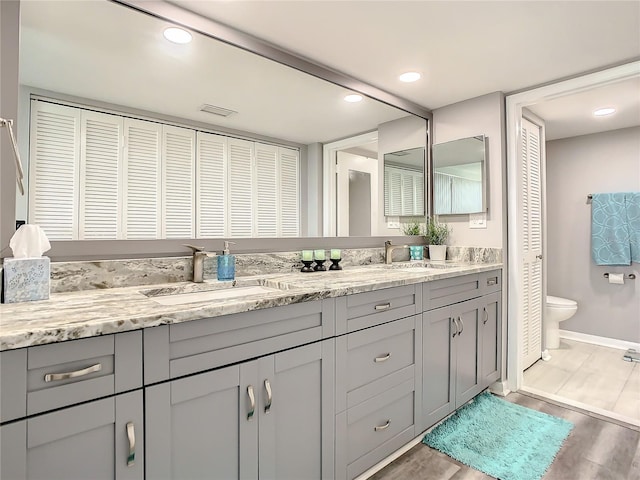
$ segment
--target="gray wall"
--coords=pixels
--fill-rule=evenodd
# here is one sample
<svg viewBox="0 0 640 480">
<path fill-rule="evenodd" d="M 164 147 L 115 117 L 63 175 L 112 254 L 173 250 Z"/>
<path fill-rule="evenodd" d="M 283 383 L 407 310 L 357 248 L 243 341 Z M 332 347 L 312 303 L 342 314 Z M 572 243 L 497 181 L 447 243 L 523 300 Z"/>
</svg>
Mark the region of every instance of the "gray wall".
<svg viewBox="0 0 640 480">
<path fill-rule="evenodd" d="M 469 229 L 469 215 L 458 215 L 440 216 L 441 220 L 448 223 L 454 229 L 449 241 L 450 245 L 502 248 L 506 232 L 506 222 L 503 217 L 507 206 L 502 204 L 505 196 L 506 180 L 505 109 L 504 94 L 497 92 L 440 108 L 433 111 L 433 140 L 434 144 L 482 134 L 488 137 L 487 188 L 487 200 L 488 208 L 486 229 Z"/>
<path fill-rule="evenodd" d="M 18 54 L 19 32 L 19 2 L 2 0 L 0 4 L 0 57 L 1 61 L 0 76 L 0 117 L 17 120 L 18 102 Z M 12 252 L 8 247 L 9 241 L 15 230 L 15 213 L 16 181 L 15 166 L 12 148 L 6 128 L 0 128 L 0 258 L 11 256 Z M 18 135 L 17 121 L 14 125 L 14 133 Z"/>
<path fill-rule="evenodd" d="M 640 127 L 636 127 L 552 141 L 546 143 L 547 189 L 547 265 L 548 294 L 578 301 L 578 311 L 575 316 L 561 324 L 561 329 L 599 336 L 640 343 L 640 279 L 626 281 L 625 285 L 610 285 L 602 274 L 606 272 L 640 273 L 640 266 L 634 263 L 628 267 L 596 266 L 590 256 L 591 208 L 586 203 L 586 194 L 627 191 L 640 191 Z"/>
</svg>

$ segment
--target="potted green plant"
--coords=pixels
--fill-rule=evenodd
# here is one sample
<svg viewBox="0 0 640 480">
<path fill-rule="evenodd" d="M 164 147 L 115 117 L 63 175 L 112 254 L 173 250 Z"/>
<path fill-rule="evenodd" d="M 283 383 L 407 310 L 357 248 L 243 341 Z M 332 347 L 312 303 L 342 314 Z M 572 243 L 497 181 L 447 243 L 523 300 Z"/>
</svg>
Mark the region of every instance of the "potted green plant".
<svg viewBox="0 0 640 480">
<path fill-rule="evenodd" d="M 427 221 L 424 235 L 426 242 L 429 246 L 429 258 L 434 261 L 444 261 L 446 258 L 446 243 L 451 230 L 447 224 L 443 222 L 439 222 L 436 217 L 432 217 Z"/>
<path fill-rule="evenodd" d="M 418 219 L 413 219 L 408 222 L 403 224 L 403 233 L 408 236 L 419 236 L 423 235 L 424 231 L 424 225 L 420 223 Z M 409 245 L 410 253 L 410 260 L 422 260 L 424 256 L 424 245 Z"/>
</svg>

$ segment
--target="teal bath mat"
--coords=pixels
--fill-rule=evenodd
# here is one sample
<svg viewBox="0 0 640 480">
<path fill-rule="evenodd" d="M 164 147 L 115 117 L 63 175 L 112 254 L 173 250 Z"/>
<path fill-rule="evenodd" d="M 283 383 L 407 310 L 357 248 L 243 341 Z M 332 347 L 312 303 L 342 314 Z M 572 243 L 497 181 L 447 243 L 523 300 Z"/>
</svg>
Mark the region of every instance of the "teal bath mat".
<svg viewBox="0 0 640 480">
<path fill-rule="evenodd" d="M 542 477 L 574 425 L 565 420 L 518 405 L 496 397 L 488 393 L 483 393 L 433 430 L 425 435 L 423 443 L 444 453 L 464 464 L 501 480 L 538 480 Z"/>
</svg>

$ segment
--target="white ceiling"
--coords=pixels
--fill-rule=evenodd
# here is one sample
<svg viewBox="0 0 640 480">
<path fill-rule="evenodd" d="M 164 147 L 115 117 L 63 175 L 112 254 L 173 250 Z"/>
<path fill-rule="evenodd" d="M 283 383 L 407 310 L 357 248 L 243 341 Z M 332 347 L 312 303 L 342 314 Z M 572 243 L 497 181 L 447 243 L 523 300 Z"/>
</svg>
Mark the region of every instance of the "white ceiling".
<svg viewBox="0 0 640 480">
<path fill-rule="evenodd" d="M 640 58 L 640 1 L 323 1 L 218 1 L 178 0 L 173 3 L 256 36 L 313 61 L 335 69 L 431 109 L 496 91 L 511 92 Z M 21 82 L 40 88 L 200 121 L 300 143 L 325 142 L 373 129 L 379 123 L 401 117 L 405 113 L 368 99 L 356 105 L 341 101 L 347 90 L 257 57 L 198 35 L 187 48 L 169 45 L 160 37 L 161 27 L 167 24 L 108 2 L 46 1 L 22 0 Z M 532 109 L 548 121 L 547 135 L 554 136 L 563 123 L 575 123 L 579 113 L 567 114 L 586 100 L 564 98 L 558 108 L 536 105 Z M 241 112 L 224 119 L 197 111 L 202 103 L 210 103 Z M 396 76 L 409 69 L 423 73 L 423 79 L 413 84 L 401 84 Z M 638 105 L 637 85 L 625 89 L 615 102 Z M 237 96 L 229 92 L 230 86 L 242 92 Z M 602 90 L 602 102 L 610 102 Z"/>
</svg>

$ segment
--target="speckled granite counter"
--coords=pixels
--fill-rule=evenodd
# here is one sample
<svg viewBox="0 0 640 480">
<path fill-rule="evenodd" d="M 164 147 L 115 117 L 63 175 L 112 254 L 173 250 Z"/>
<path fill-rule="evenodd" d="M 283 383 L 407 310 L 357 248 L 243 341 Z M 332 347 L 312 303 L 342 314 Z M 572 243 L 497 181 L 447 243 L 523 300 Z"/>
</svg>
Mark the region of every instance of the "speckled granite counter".
<svg viewBox="0 0 640 480">
<path fill-rule="evenodd" d="M 502 268 L 502 263 L 449 264 L 444 268 L 416 268 L 415 264 L 407 262 L 390 266 L 380 265 L 347 268 L 341 271 L 305 273 L 298 272 L 249 276 L 238 279 L 237 286 L 263 285 L 268 292 L 228 299 L 200 301 L 176 305 L 163 305 L 154 300 L 154 296 L 177 292 L 184 293 L 213 290 L 230 284 L 213 281 L 196 284 L 185 282 L 151 286 L 126 287 L 51 294 L 50 300 L 0 305 L 0 350 L 5 350 L 133 330 L 165 324 L 169 324 L 339 296 L 487 271 Z"/>
</svg>

